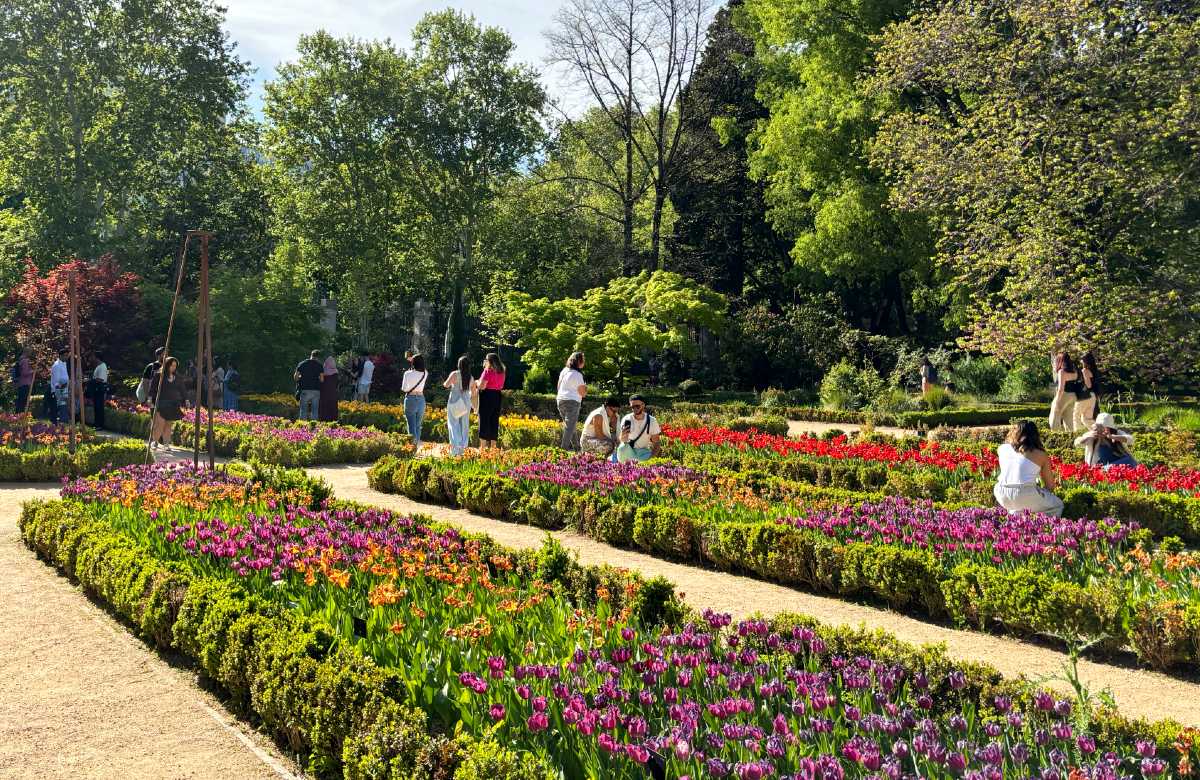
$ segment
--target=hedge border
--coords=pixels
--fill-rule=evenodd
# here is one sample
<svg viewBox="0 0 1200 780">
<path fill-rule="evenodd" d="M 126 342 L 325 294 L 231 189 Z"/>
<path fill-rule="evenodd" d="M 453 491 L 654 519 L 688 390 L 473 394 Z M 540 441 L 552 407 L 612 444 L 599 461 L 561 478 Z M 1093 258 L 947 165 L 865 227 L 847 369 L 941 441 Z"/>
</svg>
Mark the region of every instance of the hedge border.
<svg viewBox="0 0 1200 780">
<path fill-rule="evenodd" d="M 0 447 L 0 482 L 21 482 L 56 481 L 66 477 L 71 478 L 94 474 L 107 466 L 120 467 L 144 462 L 144 447 L 140 442 L 122 441 L 103 441 L 79 445 L 74 455 L 64 447 L 49 447 L 28 451 L 14 447 Z"/>
<path fill-rule="evenodd" d="M 983 628 L 998 627 L 1013 635 L 1107 637 L 1102 647 L 1111 651 L 1128 646 L 1152 669 L 1200 665 L 1200 606 L 1152 596 L 1136 598 L 1114 581 L 1108 589 L 1060 580 L 1028 564 L 1005 569 L 964 561 L 947 570 L 931 552 L 863 542 L 839 542 L 816 532 L 770 521 L 704 523 L 677 506 L 627 504 L 593 494 L 526 483 L 492 474 L 462 475 L 429 460 L 405 461 L 384 458 L 369 471 L 369 482 L 376 491 L 401 493 L 415 500 L 459 507 L 482 515 L 549 528 L 570 527 L 614 547 L 633 548 L 660 557 L 704 564 L 722 571 L 749 573 L 766 580 L 843 597 L 875 599 L 901 611 Z"/>
<path fill-rule="evenodd" d="M 550 774 L 502 745 L 461 735 L 453 739 L 430 732 L 424 713 L 397 700 L 402 688 L 394 673 L 381 668 L 355 648 L 330 649 L 332 633 L 317 620 L 286 611 L 245 592 L 233 581 L 192 575 L 180 565 L 161 561 L 128 537 L 58 501 L 31 501 L 24 504 L 19 524 L 24 543 L 42 559 L 95 594 L 152 645 L 181 652 L 229 693 L 228 705 L 254 717 L 282 744 L 310 746 L 309 769 L 322 777 L 344 776 L 347 780 L 426 779 L 433 761 L 441 772 L 457 761 L 453 780 L 549 780 Z M 1023 679 L 1011 680 L 986 663 L 950 661 L 943 646 L 909 644 L 881 631 L 828 626 L 808 616 L 784 613 L 769 620 L 776 631 L 799 624 L 812 628 L 824 641 L 827 655 L 865 655 L 940 680 L 951 667 L 962 672 L 965 686 L 956 696 L 974 698 L 985 711 L 997 694 L 1028 701 L 1037 686 Z M 1183 755 L 1178 746 L 1186 728 L 1173 720 L 1130 719 L 1103 707 L 1092 714 L 1091 725 L 1102 751 L 1146 739 L 1156 742 L 1158 753 L 1175 765 Z M 935 707 L 955 708 L 955 696 L 934 696 Z"/>
</svg>

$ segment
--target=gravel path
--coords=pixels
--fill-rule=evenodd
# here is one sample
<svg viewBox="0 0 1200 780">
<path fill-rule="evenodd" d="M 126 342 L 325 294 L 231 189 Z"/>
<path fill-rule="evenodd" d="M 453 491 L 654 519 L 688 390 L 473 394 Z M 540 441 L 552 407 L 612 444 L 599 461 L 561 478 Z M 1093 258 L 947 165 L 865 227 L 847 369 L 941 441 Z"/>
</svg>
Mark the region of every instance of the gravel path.
<svg viewBox="0 0 1200 780">
<path fill-rule="evenodd" d="M 662 575 L 672 581 L 688 603 L 743 617 L 758 612 L 770 615 L 782 612 L 804 613 L 829 624 L 882 629 L 909 643 L 944 643 L 952 658 L 990 663 L 1007 676 L 1035 678 L 1060 674 L 1067 656 L 1057 650 L 1014 639 L 933 624 L 883 609 L 803 592 L 764 581 L 667 561 L 633 551 L 615 548 L 568 530 L 552 533 L 585 564 L 608 564 L 636 570 L 648 576 Z M 1200 726 L 1200 684 L 1145 670 L 1121 667 L 1084 660 L 1079 663 L 1079 675 L 1094 692 L 1111 689 L 1122 712 L 1130 717 L 1173 718 L 1187 725 Z M 329 481 L 338 497 L 389 508 L 402 513 L 420 513 L 474 532 L 486 533 L 503 544 L 517 548 L 539 547 L 548 532 L 535 527 L 505 522 L 459 510 L 417 502 L 402 496 L 379 493 L 369 488 L 364 467 L 343 466 L 308 469 Z"/>
<path fill-rule="evenodd" d="M 195 686 L 194 674 L 172 667 L 85 597 L 83 593 L 23 545 L 16 525 L 23 500 L 57 496 L 57 485 L 0 485 L 0 650 L 0 778 L 98 778 L 121 780 L 132 778 L 219 778 L 261 780 L 296 777 L 294 767 L 267 741 L 233 718 L 216 699 Z"/>
<path fill-rule="evenodd" d="M 807 434 L 820 435 L 832 430 L 848 433 L 857 433 L 864 427 L 860 424 L 848 423 L 829 423 L 789 420 L 789 425 L 788 436 L 797 437 Z M 885 426 L 874 426 L 874 432 L 889 435 L 897 438 L 916 434 L 914 430 Z"/>
</svg>

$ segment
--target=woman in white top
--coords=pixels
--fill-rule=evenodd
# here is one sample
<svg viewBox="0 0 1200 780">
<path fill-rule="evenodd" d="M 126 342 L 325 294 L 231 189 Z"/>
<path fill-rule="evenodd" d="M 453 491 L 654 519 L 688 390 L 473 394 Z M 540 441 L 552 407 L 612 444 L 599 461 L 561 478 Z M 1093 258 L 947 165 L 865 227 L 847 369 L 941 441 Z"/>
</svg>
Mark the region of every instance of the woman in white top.
<svg viewBox="0 0 1200 780">
<path fill-rule="evenodd" d="M 580 443 L 582 451 L 590 453 L 602 458 L 609 457 L 614 451 L 616 444 L 616 437 L 615 433 L 620 402 L 617 398 L 608 398 L 602 406 L 598 407 L 589 414 L 585 421 Z"/>
<path fill-rule="evenodd" d="M 424 395 L 425 384 L 428 376 L 423 356 L 419 354 L 410 358 L 411 368 L 404 373 L 401 384 L 404 398 L 404 410 L 406 421 L 415 449 L 419 451 L 421 444 L 421 429 L 426 407 L 426 401 Z"/>
<path fill-rule="evenodd" d="M 996 501 L 1011 514 L 1027 511 L 1061 516 L 1064 506 L 1062 501 L 1051 492 L 1056 488 L 1056 479 L 1049 456 L 1044 450 L 1037 427 L 1032 421 L 1020 421 L 1015 423 L 1006 440 L 998 449 L 999 473 L 994 490 Z M 1039 476 L 1043 486 L 1038 485 Z"/>
<path fill-rule="evenodd" d="M 558 410 L 563 423 L 563 427 L 560 445 L 562 449 L 578 451 L 579 447 L 576 432 L 581 405 L 587 393 L 587 387 L 582 373 L 585 363 L 584 353 L 575 351 L 568 360 L 566 365 L 559 375 L 556 398 Z"/>
<path fill-rule="evenodd" d="M 472 374 L 469 358 L 465 355 L 458 358 L 457 369 L 449 374 L 443 386 L 450 390 L 447 402 L 447 426 L 452 455 L 457 458 L 463 454 L 469 443 L 469 431 L 470 415 L 478 393 L 477 383 Z"/>
<path fill-rule="evenodd" d="M 1073 409 L 1077 399 L 1076 392 L 1079 386 L 1078 375 L 1071 357 L 1066 352 L 1059 352 L 1056 357 L 1055 364 L 1056 391 L 1049 415 L 1049 430 L 1068 430 L 1071 424 Z"/>
</svg>

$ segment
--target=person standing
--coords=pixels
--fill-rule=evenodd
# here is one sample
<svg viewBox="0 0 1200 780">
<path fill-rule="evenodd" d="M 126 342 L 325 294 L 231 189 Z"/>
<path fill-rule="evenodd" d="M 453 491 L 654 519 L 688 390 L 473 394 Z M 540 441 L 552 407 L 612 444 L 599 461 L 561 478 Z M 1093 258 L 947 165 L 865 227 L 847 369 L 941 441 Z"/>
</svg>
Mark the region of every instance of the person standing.
<svg viewBox="0 0 1200 780">
<path fill-rule="evenodd" d="M 1076 433 L 1090 429 L 1097 418 L 1101 388 L 1100 373 L 1093 353 L 1089 350 L 1081 357 L 1079 371 L 1078 387 L 1073 415 L 1073 429 Z"/>
<path fill-rule="evenodd" d="M 178 376 L 178 360 L 173 357 L 168 357 L 163 365 L 162 370 L 156 373 L 152 379 L 149 397 L 151 403 L 155 404 L 155 411 L 151 429 L 151 443 L 155 450 L 161 445 L 170 451 L 172 442 L 172 431 L 174 423 L 183 418 L 183 409 L 187 398 L 184 380 Z"/>
<path fill-rule="evenodd" d="M 421 444 L 422 427 L 426 406 L 424 391 L 428 373 L 425 367 L 425 360 L 422 354 L 416 354 L 411 357 L 410 362 L 411 368 L 404 373 L 402 380 L 402 392 L 404 399 L 404 412 L 409 433 L 413 441 L 415 452 L 419 452 Z M 369 359 L 363 366 L 369 365 Z"/>
<path fill-rule="evenodd" d="M 1078 376 L 1074 363 L 1067 352 L 1059 352 L 1056 357 L 1056 392 L 1052 404 L 1048 420 L 1050 430 L 1067 430 L 1072 418 L 1073 408 L 1076 401 L 1076 393 L 1079 387 Z"/>
<path fill-rule="evenodd" d="M 224 390 L 225 370 L 217 358 L 213 358 L 214 368 L 210 378 L 212 389 L 212 404 L 219 409 L 223 408 L 224 404 Z M 206 404 L 210 401 L 207 392 L 204 398 Z"/>
<path fill-rule="evenodd" d="M 447 421 L 448 435 L 452 456 L 459 457 L 464 453 L 469 443 L 469 425 L 471 412 L 479 393 L 478 384 L 472 376 L 469 358 L 465 355 L 458 358 L 456 370 L 450 373 L 443 386 L 450 391 L 447 403 Z"/>
<path fill-rule="evenodd" d="M 506 368 L 495 352 L 485 355 L 485 366 L 478 381 L 479 393 L 479 402 L 478 406 L 480 449 L 496 448 L 498 444 L 498 436 L 502 402 L 502 392 L 506 377 Z"/>
<path fill-rule="evenodd" d="M 294 379 L 297 383 L 299 394 L 299 420 L 316 420 L 320 393 L 320 385 L 323 368 L 322 363 L 317 359 L 319 354 L 318 350 L 312 350 L 309 358 L 299 363 L 294 372 Z"/>
<path fill-rule="evenodd" d="M 320 395 L 318 413 L 318 420 L 328 422 L 335 422 L 338 418 L 338 368 L 334 357 L 331 353 L 324 360 L 321 378 Z"/>
<path fill-rule="evenodd" d="M 15 410 L 17 414 L 25 414 L 28 410 L 30 396 L 34 379 L 34 374 L 31 362 L 26 351 L 22 348 L 14 368 L 14 379 L 16 386 L 16 403 Z"/>
<path fill-rule="evenodd" d="M 586 396 L 587 388 L 582 371 L 585 366 L 585 355 L 577 350 L 570 356 L 558 379 L 556 401 L 563 427 L 560 445 L 563 450 L 578 451 L 579 447 L 576 432 L 582 402 Z"/>
<path fill-rule="evenodd" d="M 161 363 L 163 356 L 164 348 L 160 347 L 155 350 L 155 357 L 153 362 L 149 363 L 144 367 L 139 384 L 135 392 L 135 396 L 139 403 L 153 403 L 153 399 L 150 396 L 150 386 L 156 372 L 162 368 Z"/>
<path fill-rule="evenodd" d="M 65 360 L 66 350 L 60 350 L 51 368 L 50 375 L 50 390 L 54 399 L 50 423 L 55 424 L 61 422 L 69 422 L 67 404 L 70 381 L 69 374 Z"/>
<path fill-rule="evenodd" d="M 618 427 L 618 414 L 621 402 L 615 397 L 606 400 L 602 406 L 596 408 L 589 414 L 584 423 L 580 444 L 583 452 L 589 453 L 601 458 L 608 458 L 614 452 L 617 442 L 616 432 Z"/>
<path fill-rule="evenodd" d="M 617 451 L 619 461 L 624 462 L 632 460 L 643 461 L 659 455 L 662 430 L 657 420 L 648 412 L 645 398 L 640 395 L 635 395 L 630 398 L 631 412 L 622 419 L 619 437 L 621 443 Z"/>
<path fill-rule="evenodd" d="M 93 371 L 89 387 L 89 395 L 93 404 L 93 424 L 95 429 L 99 430 L 105 428 L 105 405 L 108 392 L 108 368 L 102 356 L 97 354 L 97 364 Z"/>
<path fill-rule="evenodd" d="M 375 366 L 369 355 L 363 352 L 361 370 L 356 389 L 356 400 L 363 402 L 368 402 L 370 390 L 373 379 L 373 374 Z"/>
<path fill-rule="evenodd" d="M 224 377 L 223 385 L 224 389 L 222 401 L 222 408 L 229 411 L 236 411 L 238 407 L 240 388 L 240 374 L 237 370 L 232 360 L 227 358 L 225 362 Z"/>
<path fill-rule="evenodd" d="M 1064 508 L 1063 501 L 1052 492 L 1056 487 L 1056 480 L 1050 459 L 1041 442 L 1037 426 L 1030 420 L 1015 422 L 1005 441 L 997 450 L 1000 470 L 993 493 L 998 503 L 1011 514 L 1027 511 L 1061 516 Z M 1043 486 L 1037 485 L 1040 476 Z"/>
<path fill-rule="evenodd" d="M 938 374 L 937 370 L 928 357 L 925 357 L 920 368 L 921 388 L 922 396 L 932 388 L 937 386 L 938 382 Z"/>
</svg>

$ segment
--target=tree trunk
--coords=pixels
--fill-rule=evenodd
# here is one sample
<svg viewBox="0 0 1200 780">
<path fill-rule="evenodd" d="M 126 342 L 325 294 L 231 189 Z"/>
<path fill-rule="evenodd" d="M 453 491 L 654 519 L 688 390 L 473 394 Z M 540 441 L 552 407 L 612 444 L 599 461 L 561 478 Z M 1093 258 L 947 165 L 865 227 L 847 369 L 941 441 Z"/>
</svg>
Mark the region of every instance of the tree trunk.
<svg viewBox="0 0 1200 780">
<path fill-rule="evenodd" d="M 656 183 L 654 206 L 652 218 L 651 241 L 651 249 L 647 264 L 648 270 L 660 270 L 660 238 L 662 218 L 662 212 L 664 208 L 667 194 L 666 187 Z"/>
<path fill-rule="evenodd" d="M 905 293 L 901 279 L 898 271 L 893 271 L 891 277 L 889 286 L 897 320 L 897 326 L 899 335 L 907 335 L 909 332 L 905 301 Z"/>
</svg>

